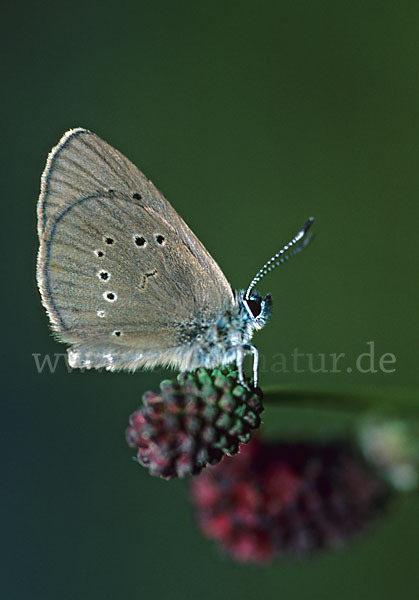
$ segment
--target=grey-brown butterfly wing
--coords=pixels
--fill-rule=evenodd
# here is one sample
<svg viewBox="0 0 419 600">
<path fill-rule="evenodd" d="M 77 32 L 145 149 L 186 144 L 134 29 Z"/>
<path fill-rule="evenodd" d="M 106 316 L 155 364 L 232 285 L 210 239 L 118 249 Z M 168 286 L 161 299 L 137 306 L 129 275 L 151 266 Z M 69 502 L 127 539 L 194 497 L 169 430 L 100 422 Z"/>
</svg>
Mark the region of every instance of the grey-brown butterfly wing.
<svg viewBox="0 0 419 600">
<path fill-rule="evenodd" d="M 188 367 L 188 348 L 205 325 L 214 321 L 234 302 L 231 287 L 217 264 L 169 203 L 148 179 L 126 158 L 94 134 L 84 129 L 68 131 L 50 154 L 43 176 L 38 208 L 38 229 L 40 240 L 37 275 L 42 298 L 55 332 L 60 340 L 71 344 L 70 365 L 114 369 L 169 364 L 183 369 Z"/>
</svg>

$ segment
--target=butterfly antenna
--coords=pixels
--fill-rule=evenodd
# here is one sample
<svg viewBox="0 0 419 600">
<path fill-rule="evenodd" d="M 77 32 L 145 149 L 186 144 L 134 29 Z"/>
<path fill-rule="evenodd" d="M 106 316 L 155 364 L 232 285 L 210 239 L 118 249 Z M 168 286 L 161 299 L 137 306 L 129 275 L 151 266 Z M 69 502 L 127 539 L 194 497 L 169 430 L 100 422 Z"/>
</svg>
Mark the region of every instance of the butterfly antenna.
<svg viewBox="0 0 419 600">
<path fill-rule="evenodd" d="M 245 299 L 248 300 L 251 292 L 254 287 L 265 275 L 297 254 L 306 247 L 313 238 L 313 234 L 306 235 L 314 221 L 314 218 L 310 217 L 302 228 L 292 239 L 292 240 L 266 262 L 252 280 L 245 294 Z"/>
</svg>

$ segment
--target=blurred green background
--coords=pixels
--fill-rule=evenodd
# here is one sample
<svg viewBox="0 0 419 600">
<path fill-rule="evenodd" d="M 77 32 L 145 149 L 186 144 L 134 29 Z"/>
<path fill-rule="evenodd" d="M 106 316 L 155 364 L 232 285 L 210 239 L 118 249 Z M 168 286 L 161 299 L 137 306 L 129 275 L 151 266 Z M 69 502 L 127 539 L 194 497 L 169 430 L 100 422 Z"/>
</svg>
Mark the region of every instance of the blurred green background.
<svg viewBox="0 0 419 600">
<path fill-rule="evenodd" d="M 265 279 L 258 289 L 273 293 L 274 313 L 270 323 L 254 340 L 263 356 L 261 385 L 283 384 L 313 389 L 394 388 L 394 392 L 418 389 L 417 347 L 418 267 L 417 251 L 419 128 L 419 4 L 415 2 L 244 2 L 99 1 L 19 4 L 3 7 L 1 44 L 2 122 L 2 251 L 3 315 L 2 374 L 3 540 L 5 545 L 3 595 L 7 600 L 33 598 L 166 598 L 237 599 L 246 597 L 307 599 L 319 595 L 326 599 L 411 597 L 419 587 L 417 536 L 419 500 L 409 496 L 381 526 L 343 551 L 300 563 L 285 561 L 265 570 L 237 566 L 225 559 L 196 531 L 185 483 L 156 481 L 134 463 L 123 436 L 128 416 L 139 404 L 143 390 L 155 388 L 166 372 L 124 374 L 67 372 L 63 361 L 54 373 L 37 373 L 33 355 L 65 352 L 51 337 L 35 283 L 36 231 L 35 209 L 41 173 L 49 150 L 69 127 L 86 126 L 123 152 L 155 182 L 214 256 L 234 287 L 245 287 L 263 262 L 295 233 L 309 215 L 316 216 L 317 239 L 306 252 Z M 341 373 L 274 372 L 275 353 L 289 355 L 296 347 L 300 353 L 346 353 L 347 361 Z M 373 340 L 376 354 L 394 353 L 397 367 L 393 373 L 345 371 Z"/>
</svg>

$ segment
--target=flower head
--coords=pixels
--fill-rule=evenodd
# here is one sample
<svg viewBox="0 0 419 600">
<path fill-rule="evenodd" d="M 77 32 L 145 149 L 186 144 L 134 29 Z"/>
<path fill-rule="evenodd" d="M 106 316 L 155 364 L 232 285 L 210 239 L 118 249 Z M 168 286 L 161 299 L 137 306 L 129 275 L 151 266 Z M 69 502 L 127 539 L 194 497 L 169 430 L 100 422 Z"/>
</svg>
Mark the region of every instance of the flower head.
<svg viewBox="0 0 419 600">
<path fill-rule="evenodd" d="M 127 442 L 132 447 L 137 449 L 137 460 L 153 474 L 168 479 L 198 474 L 205 466 L 217 464 L 224 455 L 232 455 L 238 452 L 239 444 L 248 442 L 251 437 L 251 430 L 259 427 L 261 420 L 259 416 L 263 409 L 262 402 L 262 393 L 260 389 L 247 389 L 238 383 L 237 372 L 226 369 L 216 369 L 212 371 L 201 368 L 192 373 L 180 374 L 176 381 L 162 381 L 159 392 L 146 392 L 143 396 L 143 407 L 134 412 L 130 418 L 130 424 L 126 431 Z"/>
<path fill-rule="evenodd" d="M 236 561 L 268 564 L 278 555 L 304 556 L 319 550 L 343 545 L 351 536 L 364 528 L 377 514 L 387 498 L 387 488 L 348 443 L 340 441 L 327 443 L 301 442 L 266 443 L 254 438 L 238 455 L 206 470 L 191 483 L 192 498 L 196 509 L 198 524 L 204 535 L 214 540 Z"/>
</svg>

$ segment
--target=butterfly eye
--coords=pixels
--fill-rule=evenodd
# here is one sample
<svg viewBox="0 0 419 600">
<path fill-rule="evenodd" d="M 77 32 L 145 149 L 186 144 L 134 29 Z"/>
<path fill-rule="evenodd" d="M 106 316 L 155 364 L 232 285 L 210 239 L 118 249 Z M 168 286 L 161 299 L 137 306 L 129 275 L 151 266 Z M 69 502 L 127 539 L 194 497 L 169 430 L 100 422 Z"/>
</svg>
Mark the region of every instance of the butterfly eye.
<svg viewBox="0 0 419 600">
<path fill-rule="evenodd" d="M 104 252 L 101 250 L 95 250 L 94 253 L 98 258 L 103 258 L 104 256 Z"/>
<path fill-rule="evenodd" d="M 262 302 L 261 298 L 257 299 L 248 299 L 247 302 L 249 308 L 254 318 L 256 318 L 260 315 L 262 306 Z"/>
<path fill-rule="evenodd" d="M 141 194 L 138 193 L 134 193 L 132 197 L 134 197 L 132 198 L 138 200 L 142 199 L 142 198 Z"/>
<path fill-rule="evenodd" d="M 111 237 L 105 237 L 104 240 L 106 244 L 111 245 L 114 243 L 114 239 Z"/>
</svg>

